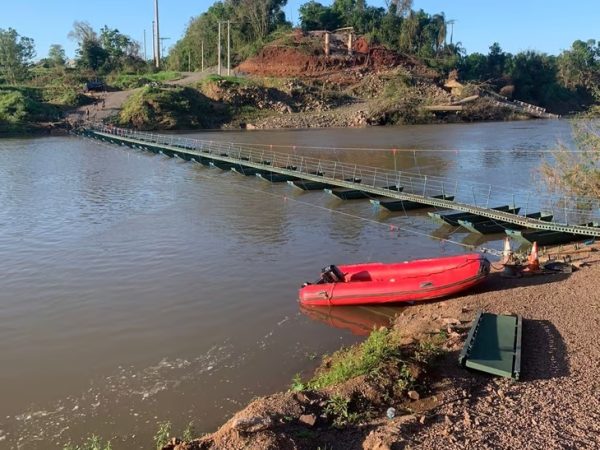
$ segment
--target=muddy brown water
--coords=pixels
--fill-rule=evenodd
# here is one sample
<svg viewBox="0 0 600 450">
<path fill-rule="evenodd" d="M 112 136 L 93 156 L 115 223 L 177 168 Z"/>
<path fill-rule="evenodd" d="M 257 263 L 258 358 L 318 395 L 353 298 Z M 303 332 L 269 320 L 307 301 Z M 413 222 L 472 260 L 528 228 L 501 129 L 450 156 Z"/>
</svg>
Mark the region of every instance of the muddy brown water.
<svg viewBox="0 0 600 450">
<path fill-rule="evenodd" d="M 428 234 L 440 233 L 424 214 L 380 214 L 366 201 L 341 202 L 320 191 L 303 193 L 285 184 L 274 184 L 158 155 L 73 137 L 0 140 L 0 448 L 53 448 L 95 434 L 113 441 L 113 448 L 150 448 L 159 422 L 172 421 L 174 434 L 180 433 L 192 419 L 197 433 L 213 430 L 252 397 L 287 388 L 295 374 L 317 364 L 320 355 L 356 341 L 374 326 L 383 325 L 401 309 L 394 307 L 301 311 L 295 297 L 302 281 L 315 279 L 321 267 L 331 263 L 392 261 L 462 252 L 464 248 L 389 227 L 394 224 Z M 189 136 L 212 140 L 298 146 L 291 151 L 321 154 L 301 147 L 333 147 L 320 153 L 326 157 L 384 167 L 415 170 L 454 178 L 467 177 L 496 184 L 528 185 L 545 151 L 570 138 L 569 124 L 562 121 L 426 126 L 380 129 L 194 133 Z M 379 150 L 341 150 L 348 147 L 428 149 L 414 154 Z M 457 242 L 470 239 L 466 232 L 450 235 Z M 498 245 L 497 236 L 485 245 Z"/>
</svg>

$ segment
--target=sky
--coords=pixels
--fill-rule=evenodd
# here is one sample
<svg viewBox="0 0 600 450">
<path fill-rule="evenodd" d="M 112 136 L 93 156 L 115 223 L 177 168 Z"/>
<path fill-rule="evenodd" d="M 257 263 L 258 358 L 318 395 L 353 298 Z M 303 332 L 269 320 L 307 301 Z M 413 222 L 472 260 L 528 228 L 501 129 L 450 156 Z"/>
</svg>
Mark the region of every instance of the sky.
<svg viewBox="0 0 600 450">
<path fill-rule="evenodd" d="M 412 9 L 421 9 L 430 14 L 444 12 L 447 20 L 454 20 L 453 31 L 453 41 L 461 43 L 468 53 L 478 52 L 487 54 L 492 43 L 498 42 L 504 51 L 514 53 L 530 50 L 556 55 L 569 48 L 575 40 L 600 39 L 600 0 L 506 0 L 499 2 L 484 0 L 414 0 Z M 148 57 L 152 54 L 152 41 L 153 0 L 0 0 L 0 29 L 15 28 L 20 35 L 34 38 L 38 58 L 46 56 L 51 44 L 61 44 L 65 49 L 68 57 L 74 57 L 77 44 L 66 37 L 76 21 L 88 21 L 96 31 L 106 24 L 142 43 L 146 31 Z M 166 48 L 174 44 L 184 33 L 190 19 L 202 13 L 214 2 L 210 0 L 159 0 L 161 35 Z M 288 19 L 298 24 L 298 7 L 309 0 L 288 0 L 285 12 Z M 367 5 L 384 6 L 384 0 L 367 0 Z M 323 5 L 332 4 L 331 0 L 320 0 Z"/>
</svg>

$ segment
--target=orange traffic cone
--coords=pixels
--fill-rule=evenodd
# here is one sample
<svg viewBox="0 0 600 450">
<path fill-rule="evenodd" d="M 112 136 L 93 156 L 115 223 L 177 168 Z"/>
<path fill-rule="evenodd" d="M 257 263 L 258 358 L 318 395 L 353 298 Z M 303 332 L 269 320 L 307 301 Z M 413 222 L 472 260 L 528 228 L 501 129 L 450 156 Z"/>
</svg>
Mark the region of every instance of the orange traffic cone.
<svg viewBox="0 0 600 450">
<path fill-rule="evenodd" d="M 531 271 L 536 271 L 540 269 L 540 267 L 538 255 L 538 249 L 537 242 L 534 242 L 532 247 L 531 252 L 528 258 L 528 270 Z"/>
<path fill-rule="evenodd" d="M 511 262 L 513 254 L 512 251 L 509 237 L 505 237 L 504 241 L 504 245 L 501 264 L 508 264 Z"/>
</svg>

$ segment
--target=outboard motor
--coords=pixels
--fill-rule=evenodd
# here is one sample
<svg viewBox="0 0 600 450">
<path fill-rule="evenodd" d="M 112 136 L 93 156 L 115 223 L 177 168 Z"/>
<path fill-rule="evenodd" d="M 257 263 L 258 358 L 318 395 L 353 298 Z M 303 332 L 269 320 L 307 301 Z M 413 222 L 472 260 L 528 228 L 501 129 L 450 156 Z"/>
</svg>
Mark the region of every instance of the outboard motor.
<svg viewBox="0 0 600 450">
<path fill-rule="evenodd" d="M 321 279 L 326 283 L 344 282 L 344 275 L 342 271 L 335 265 L 329 265 L 321 270 Z"/>
</svg>

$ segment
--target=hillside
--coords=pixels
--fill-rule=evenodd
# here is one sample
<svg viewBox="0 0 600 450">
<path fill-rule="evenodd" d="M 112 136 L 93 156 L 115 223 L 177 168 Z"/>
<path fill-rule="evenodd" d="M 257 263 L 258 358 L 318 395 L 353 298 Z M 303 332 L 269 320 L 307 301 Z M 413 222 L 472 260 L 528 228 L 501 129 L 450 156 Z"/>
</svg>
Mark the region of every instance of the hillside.
<svg viewBox="0 0 600 450">
<path fill-rule="evenodd" d="M 218 76 L 207 72 L 185 77 L 178 81 L 168 81 L 126 91 L 103 93 L 106 107 L 92 106 L 88 117 L 87 107 L 71 115 L 69 119 L 109 120 L 123 126 L 144 129 L 240 128 L 253 129 L 333 127 L 354 127 L 392 124 L 521 119 L 533 116 L 522 108 L 505 104 L 497 98 L 480 97 L 477 86 L 464 85 L 460 92 L 444 86 L 447 78 L 416 59 L 380 46 L 370 46 L 362 36 L 352 40 L 343 32 L 329 34 L 327 52 L 324 32 L 305 33 L 297 30 L 271 43 L 233 69 L 234 77 Z"/>
</svg>

